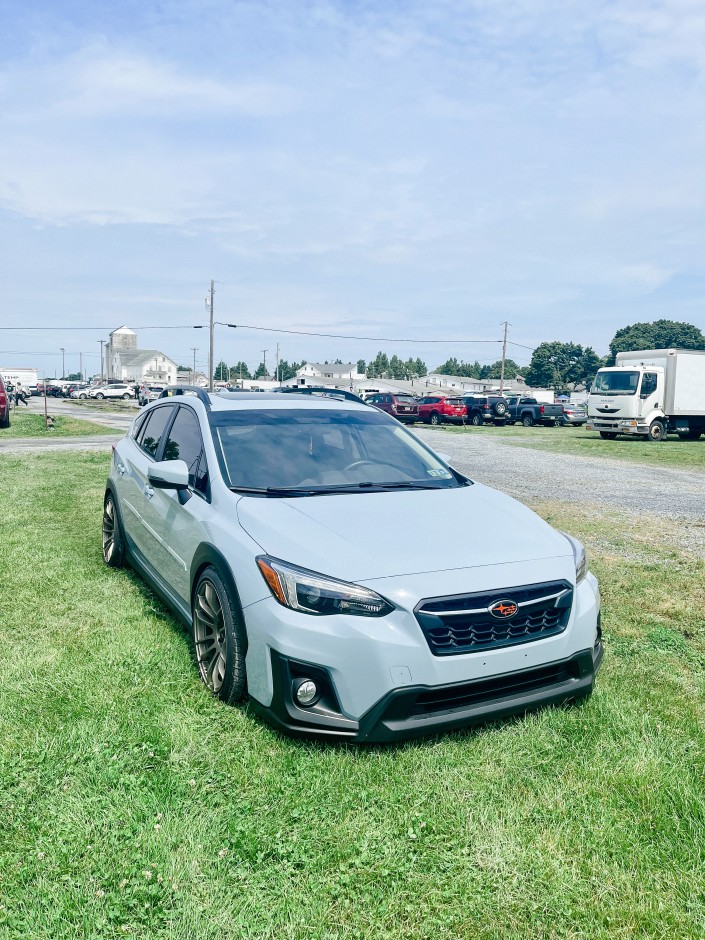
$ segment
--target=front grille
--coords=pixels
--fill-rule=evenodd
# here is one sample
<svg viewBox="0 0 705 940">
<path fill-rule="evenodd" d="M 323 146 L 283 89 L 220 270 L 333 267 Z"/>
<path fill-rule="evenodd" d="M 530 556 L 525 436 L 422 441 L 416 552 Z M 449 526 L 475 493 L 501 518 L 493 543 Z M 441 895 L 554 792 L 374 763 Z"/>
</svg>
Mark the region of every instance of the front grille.
<svg viewBox="0 0 705 940">
<path fill-rule="evenodd" d="M 422 600 L 414 612 L 432 653 L 439 656 L 478 652 L 524 643 L 556 635 L 562 632 L 567 625 L 572 605 L 573 589 L 567 581 L 561 580 L 487 592 L 480 592 Z M 498 619 L 490 613 L 490 606 L 501 601 L 510 601 L 517 605 L 517 612 L 510 618 Z"/>
</svg>

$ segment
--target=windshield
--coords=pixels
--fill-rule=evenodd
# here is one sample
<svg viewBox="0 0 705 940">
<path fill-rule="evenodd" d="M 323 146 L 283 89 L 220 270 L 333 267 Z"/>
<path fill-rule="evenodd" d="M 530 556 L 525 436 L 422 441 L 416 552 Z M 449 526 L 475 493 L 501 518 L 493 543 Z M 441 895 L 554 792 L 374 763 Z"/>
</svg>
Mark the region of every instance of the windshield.
<svg viewBox="0 0 705 940">
<path fill-rule="evenodd" d="M 620 395 L 634 395 L 637 389 L 640 375 L 639 371 L 605 371 L 599 370 L 596 375 L 590 393 L 597 394 Z"/>
<path fill-rule="evenodd" d="M 312 492 L 373 491 L 385 488 L 440 488 L 455 487 L 467 482 L 463 477 L 450 470 L 413 434 L 383 413 L 369 409 L 357 411 L 265 409 L 212 413 L 211 420 L 214 440 L 226 483 L 232 488 L 270 495 L 307 495 Z"/>
</svg>

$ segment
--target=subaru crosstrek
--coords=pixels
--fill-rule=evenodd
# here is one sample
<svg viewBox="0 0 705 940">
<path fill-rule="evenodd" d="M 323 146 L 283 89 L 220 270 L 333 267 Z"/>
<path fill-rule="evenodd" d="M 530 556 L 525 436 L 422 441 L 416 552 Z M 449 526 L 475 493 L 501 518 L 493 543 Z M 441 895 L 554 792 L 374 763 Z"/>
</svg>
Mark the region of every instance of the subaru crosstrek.
<svg viewBox="0 0 705 940">
<path fill-rule="evenodd" d="M 362 404 L 290 394 L 208 393 L 200 389 L 176 388 L 144 409 L 115 448 L 104 501 L 102 540 L 104 562 L 116 568 L 128 562 L 169 604 L 190 629 L 200 676 L 211 693 L 231 704 L 248 696 L 256 709 L 275 726 L 292 734 L 380 742 L 463 726 L 589 695 L 601 660 L 598 587 L 579 541 L 559 532 L 512 498 L 466 478 L 391 416 Z"/>
</svg>

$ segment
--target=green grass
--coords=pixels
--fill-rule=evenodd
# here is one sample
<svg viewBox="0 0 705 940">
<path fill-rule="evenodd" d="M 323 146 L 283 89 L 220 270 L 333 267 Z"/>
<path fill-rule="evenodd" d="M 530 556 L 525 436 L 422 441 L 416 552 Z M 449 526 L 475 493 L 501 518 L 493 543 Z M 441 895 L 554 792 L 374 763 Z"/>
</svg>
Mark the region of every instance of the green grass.
<svg viewBox="0 0 705 940">
<path fill-rule="evenodd" d="M 209 697 L 197 678 L 186 635 L 134 574 L 106 569 L 100 559 L 100 515 L 108 460 L 103 454 L 48 454 L 0 458 L 0 545 L 4 562 L 0 616 L 0 938 L 213 938 L 435 938 L 533 938 L 699 938 L 705 936 L 705 707 L 704 563 L 659 537 L 661 526 L 644 519 L 635 524 L 550 502 L 538 507 L 551 521 L 585 539 L 602 586 L 607 654 L 595 694 L 584 707 L 545 710 L 525 718 L 394 747 L 365 749 L 295 742 L 273 733 L 245 708 L 227 708 Z"/>
<path fill-rule="evenodd" d="M 560 453 L 610 458 L 658 466 L 664 466 L 682 469 L 705 470 L 705 436 L 697 441 L 683 441 L 672 435 L 666 441 L 655 443 L 621 436 L 613 441 L 603 440 L 597 432 L 586 431 L 584 427 L 550 427 L 536 426 L 529 428 L 518 426 L 497 427 L 491 424 L 479 427 L 463 427 L 444 425 L 444 430 L 456 434 L 478 434 L 489 435 L 517 446 Z"/>
<path fill-rule="evenodd" d="M 92 422 L 61 415 L 54 415 L 55 427 L 47 430 L 44 414 L 30 413 L 17 408 L 12 411 L 10 428 L 0 430 L 0 441 L 17 438 L 92 436 L 103 434 L 117 435 L 124 433 L 112 428 Z M 50 407 L 48 413 L 52 414 Z"/>
</svg>

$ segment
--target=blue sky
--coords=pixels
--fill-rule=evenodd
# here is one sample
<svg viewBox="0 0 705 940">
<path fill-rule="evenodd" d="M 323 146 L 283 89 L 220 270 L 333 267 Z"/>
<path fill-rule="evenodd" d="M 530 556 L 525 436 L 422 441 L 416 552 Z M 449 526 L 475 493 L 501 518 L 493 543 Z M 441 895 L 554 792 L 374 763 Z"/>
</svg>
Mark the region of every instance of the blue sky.
<svg viewBox="0 0 705 940">
<path fill-rule="evenodd" d="M 36 365 L 48 375 L 60 372 L 59 346 L 65 347 L 67 372 L 77 370 L 79 350 L 89 373 L 98 369 L 98 340 L 123 323 L 137 330 L 140 347 L 158 347 L 181 362 L 207 363 L 207 334 L 173 327 L 205 322 L 204 300 L 211 277 L 217 279 L 216 319 L 268 328 L 421 340 L 417 344 L 339 340 L 217 328 L 215 357 L 257 365 L 263 348 L 290 360 L 371 359 L 378 350 L 423 358 L 431 368 L 452 355 L 472 361 L 497 359 L 503 320 L 511 322 L 509 354 L 524 364 L 540 340 L 576 341 L 604 353 L 615 330 L 632 322 L 666 317 L 705 326 L 705 7 L 700 0 L 378 2 L 94 2 L 6 3 L 0 40 L 0 276 L 3 289 L 0 326 L 60 327 L 44 331 L 0 331 L 0 366 Z M 488 343 L 429 344 L 430 339 L 492 340 Z"/>
</svg>

